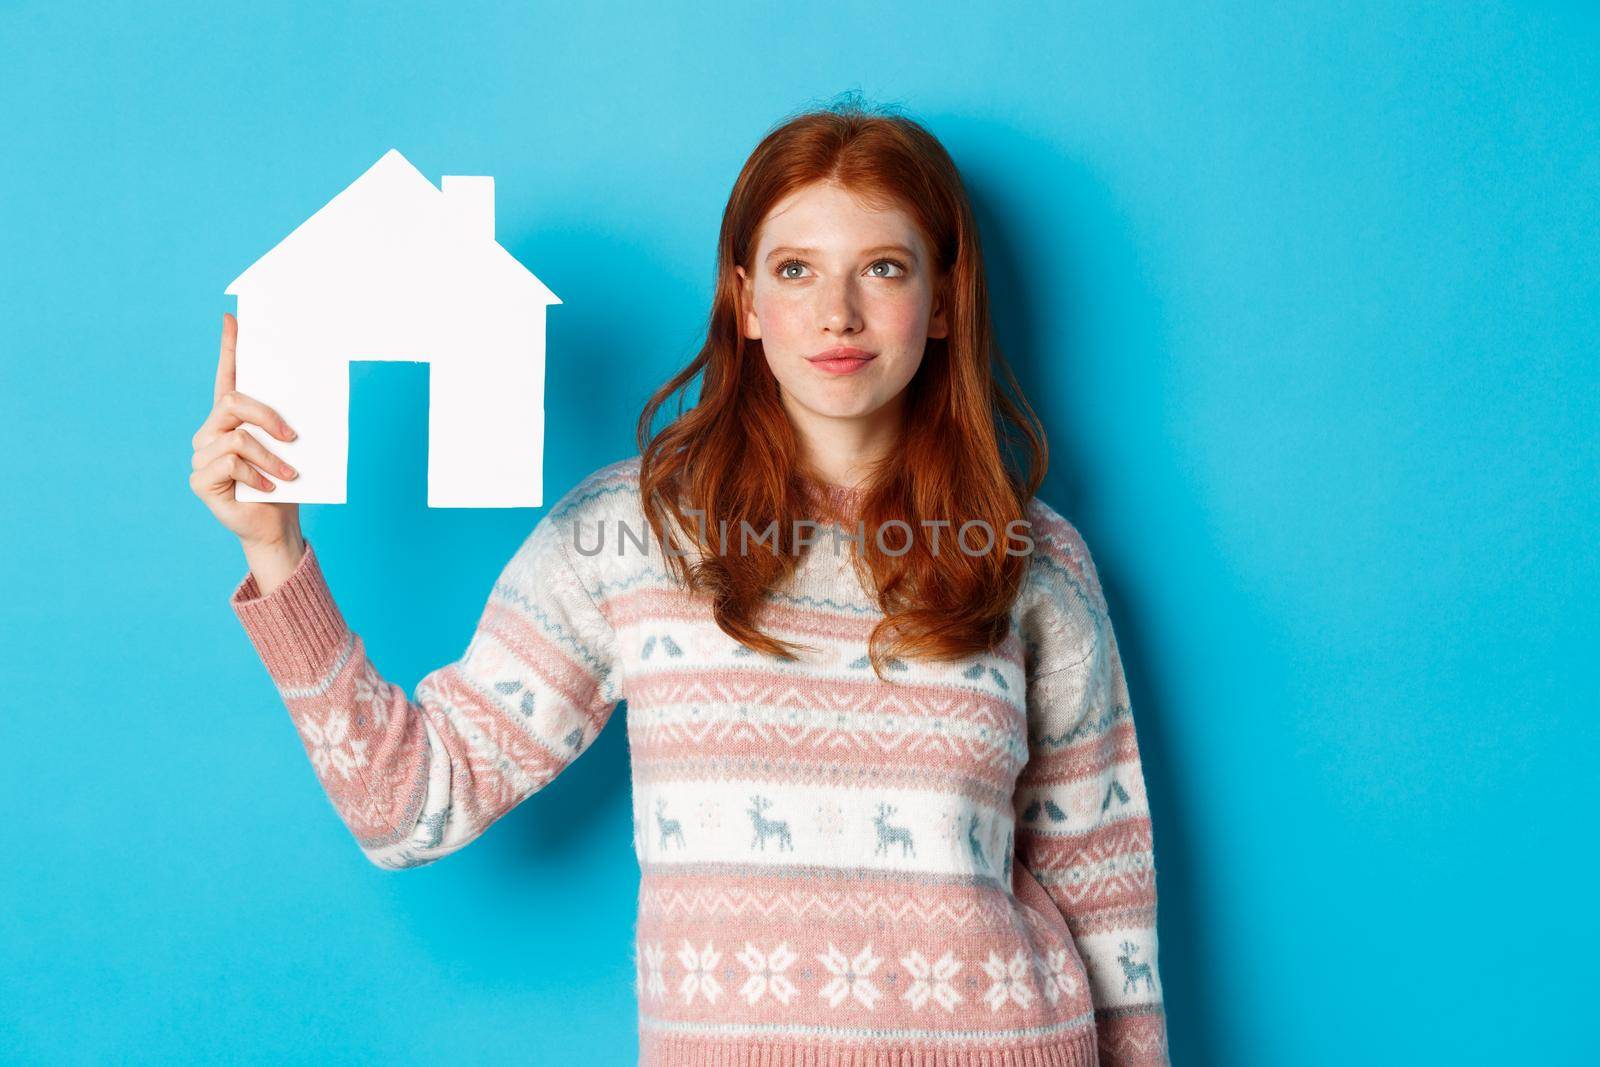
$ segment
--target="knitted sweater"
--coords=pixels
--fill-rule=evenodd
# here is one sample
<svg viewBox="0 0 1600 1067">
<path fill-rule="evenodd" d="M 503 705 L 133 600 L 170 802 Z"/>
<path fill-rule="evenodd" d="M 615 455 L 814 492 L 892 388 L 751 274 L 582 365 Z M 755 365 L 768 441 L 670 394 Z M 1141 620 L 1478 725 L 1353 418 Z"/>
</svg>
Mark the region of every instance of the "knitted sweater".
<svg viewBox="0 0 1600 1067">
<path fill-rule="evenodd" d="M 412 696 L 383 678 L 335 605 L 312 545 L 284 584 L 265 597 L 247 574 L 230 601 L 282 697 L 328 797 L 367 858 L 387 870 L 425 865 L 463 847 L 578 759 L 625 699 L 639 887 L 634 949 L 641 1063 L 664 1066 L 759 1065 L 1167 1065 L 1168 1057 L 1157 944 L 1152 828 L 1123 672 L 1096 569 L 1076 528 L 1038 499 L 1028 502 L 1030 562 L 1009 635 L 994 651 L 950 664 L 892 658 L 881 680 L 865 659 L 867 635 L 882 614 L 854 572 L 845 528 L 824 526 L 789 585 L 770 594 L 756 623 L 766 632 L 814 649 L 789 662 L 738 644 L 715 624 L 708 601 L 676 584 L 641 512 L 637 454 L 594 471 L 547 510 L 501 573 L 463 657 L 426 675 Z M 848 508 L 859 492 L 810 483 L 814 502 Z"/>
</svg>

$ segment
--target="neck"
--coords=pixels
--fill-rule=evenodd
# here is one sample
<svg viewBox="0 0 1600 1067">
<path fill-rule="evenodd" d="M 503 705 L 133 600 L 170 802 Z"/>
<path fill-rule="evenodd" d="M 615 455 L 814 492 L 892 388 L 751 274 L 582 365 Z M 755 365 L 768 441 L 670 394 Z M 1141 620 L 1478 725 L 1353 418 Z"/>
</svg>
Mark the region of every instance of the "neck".
<svg viewBox="0 0 1600 1067">
<path fill-rule="evenodd" d="M 842 418 L 827 416 L 803 408 L 784 397 L 800 446 L 799 467 L 808 477 L 821 484 L 851 491 L 857 490 L 873 469 L 893 455 L 902 437 L 900 422 L 901 403 L 899 397 L 866 416 Z"/>
</svg>

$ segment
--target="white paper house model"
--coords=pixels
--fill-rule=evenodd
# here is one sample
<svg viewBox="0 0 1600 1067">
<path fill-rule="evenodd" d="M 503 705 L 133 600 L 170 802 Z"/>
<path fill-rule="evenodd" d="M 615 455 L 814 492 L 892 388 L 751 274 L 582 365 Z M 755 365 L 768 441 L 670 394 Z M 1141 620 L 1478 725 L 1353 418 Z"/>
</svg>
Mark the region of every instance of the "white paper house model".
<svg viewBox="0 0 1600 1067">
<path fill-rule="evenodd" d="M 438 189 L 396 150 L 392 150 L 245 271 L 225 291 L 238 297 L 236 388 L 276 409 L 300 436 L 286 443 L 247 423 L 247 429 L 300 473 L 268 493 L 239 483 L 238 500 L 319 503 L 346 502 L 350 360 L 408 360 L 429 362 L 428 503 L 430 507 L 542 506 L 546 307 L 561 300 L 495 241 L 493 178 L 444 176 Z"/>
</svg>

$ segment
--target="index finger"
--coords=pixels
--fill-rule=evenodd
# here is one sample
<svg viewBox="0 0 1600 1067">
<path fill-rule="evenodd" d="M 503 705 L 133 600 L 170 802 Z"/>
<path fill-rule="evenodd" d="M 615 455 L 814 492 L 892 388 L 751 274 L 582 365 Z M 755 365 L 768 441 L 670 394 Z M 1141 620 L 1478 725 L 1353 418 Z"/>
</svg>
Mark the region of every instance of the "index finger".
<svg viewBox="0 0 1600 1067">
<path fill-rule="evenodd" d="M 220 400 L 223 395 L 235 388 L 235 372 L 237 329 L 237 319 L 230 313 L 225 313 L 214 393 L 214 402 Z"/>
</svg>

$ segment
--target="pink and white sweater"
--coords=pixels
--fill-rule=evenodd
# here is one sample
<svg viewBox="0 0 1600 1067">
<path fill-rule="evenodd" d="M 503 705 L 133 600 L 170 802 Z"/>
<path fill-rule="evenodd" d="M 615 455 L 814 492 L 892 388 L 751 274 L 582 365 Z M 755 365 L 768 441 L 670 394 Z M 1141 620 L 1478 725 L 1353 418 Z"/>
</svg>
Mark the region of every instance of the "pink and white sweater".
<svg viewBox="0 0 1600 1067">
<path fill-rule="evenodd" d="M 708 602 L 675 584 L 640 509 L 637 454 L 596 470 L 549 508 L 501 573 L 463 657 L 426 675 L 412 696 L 384 680 L 338 610 L 310 546 L 290 578 L 266 597 L 247 574 L 230 600 L 280 693 L 332 804 L 370 861 L 390 870 L 424 865 L 463 847 L 578 759 L 625 700 L 639 886 L 636 951 L 640 1062 L 657 1066 L 1168 1065 L 1159 969 L 1152 828 L 1124 675 L 1096 569 L 1077 529 L 1039 499 L 1029 502 L 1031 561 L 1010 634 L 993 652 L 946 664 L 894 659 L 881 680 L 866 661 L 866 638 L 881 614 L 853 572 L 850 542 L 825 536 L 809 550 L 791 584 L 769 596 L 759 626 L 815 650 L 790 663 L 738 644 L 715 625 Z M 848 508 L 854 493 L 816 485 L 812 491 Z"/>
</svg>

